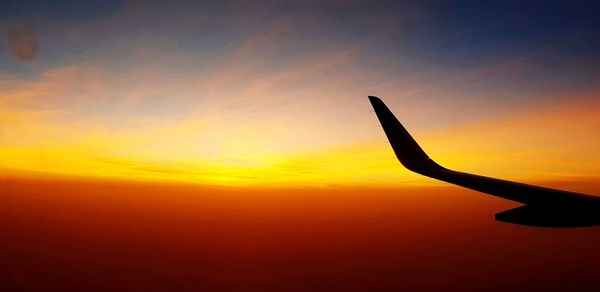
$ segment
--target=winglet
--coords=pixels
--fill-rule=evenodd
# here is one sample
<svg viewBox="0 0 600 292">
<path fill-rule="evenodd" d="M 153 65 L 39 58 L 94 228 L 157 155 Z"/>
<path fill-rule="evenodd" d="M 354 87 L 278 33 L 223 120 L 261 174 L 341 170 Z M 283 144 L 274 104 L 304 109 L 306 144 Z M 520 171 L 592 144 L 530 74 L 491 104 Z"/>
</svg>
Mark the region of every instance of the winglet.
<svg viewBox="0 0 600 292">
<path fill-rule="evenodd" d="M 450 170 L 443 167 L 431 160 L 381 100 L 374 96 L 369 96 L 370 101 L 390 143 L 399 161 L 408 169 L 417 173 L 436 179 L 499 197 L 534 206 L 530 208 L 525 208 L 498 214 L 497 219 L 515 223 L 536 226 L 574 226 L 580 224 L 591 224 L 596 225 L 600 223 L 600 197 L 590 195 L 542 187 Z M 567 218 L 579 218 L 578 221 L 564 222 L 551 221 L 545 220 L 551 217 L 556 218 L 556 216 Z M 531 217 L 547 217 L 543 220 L 537 219 L 532 221 Z M 580 218 L 586 222 L 580 222 Z"/>
<path fill-rule="evenodd" d="M 409 170 L 425 175 L 433 170 L 442 169 L 442 167 L 432 160 L 428 156 L 417 143 L 388 108 L 383 102 L 382 100 L 375 96 L 368 96 L 369 99 L 392 147 L 399 161 Z"/>
</svg>

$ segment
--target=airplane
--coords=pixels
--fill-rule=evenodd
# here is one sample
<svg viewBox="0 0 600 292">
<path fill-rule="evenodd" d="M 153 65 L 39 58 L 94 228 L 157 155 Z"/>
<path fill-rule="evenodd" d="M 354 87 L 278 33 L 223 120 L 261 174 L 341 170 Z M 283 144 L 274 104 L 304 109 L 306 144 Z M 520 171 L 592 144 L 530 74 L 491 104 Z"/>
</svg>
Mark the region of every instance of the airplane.
<svg viewBox="0 0 600 292">
<path fill-rule="evenodd" d="M 539 227 L 583 227 L 600 225 L 600 196 L 579 193 L 543 187 L 451 170 L 438 164 L 427 155 L 379 97 L 369 96 L 370 101 L 396 156 L 402 165 L 411 171 L 432 178 L 488 194 L 524 204 L 516 208 L 495 214 L 495 220 L 521 225 Z"/>
</svg>

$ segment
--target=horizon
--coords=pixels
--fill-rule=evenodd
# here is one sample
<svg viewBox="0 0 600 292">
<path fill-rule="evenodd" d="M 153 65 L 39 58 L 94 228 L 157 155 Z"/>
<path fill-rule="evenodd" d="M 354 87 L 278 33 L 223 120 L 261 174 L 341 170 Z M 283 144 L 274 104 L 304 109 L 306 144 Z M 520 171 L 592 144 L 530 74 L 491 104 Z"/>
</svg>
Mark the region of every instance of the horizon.
<svg viewBox="0 0 600 292">
<path fill-rule="evenodd" d="M 13 291 L 545 291 L 598 291 L 600 179 L 600 1 L 274 0 L 206 0 L 0 1 L 0 259 L 0 290 Z"/>
</svg>

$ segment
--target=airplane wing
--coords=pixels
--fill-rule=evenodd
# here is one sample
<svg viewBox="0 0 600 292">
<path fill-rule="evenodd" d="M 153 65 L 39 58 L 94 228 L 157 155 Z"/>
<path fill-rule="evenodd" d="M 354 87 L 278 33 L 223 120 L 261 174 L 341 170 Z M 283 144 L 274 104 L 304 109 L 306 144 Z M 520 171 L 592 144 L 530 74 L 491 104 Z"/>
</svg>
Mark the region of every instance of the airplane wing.
<svg viewBox="0 0 600 292">
<path fill-rule="evenodd" d="M 382 100 L 374 96 L 369 96 L 370 101 L 390 143 L 399 161 L 408 169 L 419 174 L 495 196 L 525 204 L 529 207 L 520 210 L 527 210 L 554 209 L 582 210 L 600 214 L 600 197 L 591 195 L 555 189 L 498 179 L 451 170 L 441 166 L 431 159 L 417 143 L 387 107 Z"/>
</svg>

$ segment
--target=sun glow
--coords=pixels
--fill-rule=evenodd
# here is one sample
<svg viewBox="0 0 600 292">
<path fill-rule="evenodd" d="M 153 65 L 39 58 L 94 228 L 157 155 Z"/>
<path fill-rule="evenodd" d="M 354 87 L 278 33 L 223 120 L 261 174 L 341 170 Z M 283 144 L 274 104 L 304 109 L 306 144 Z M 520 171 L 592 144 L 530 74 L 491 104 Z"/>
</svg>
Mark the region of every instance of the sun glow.
<svg viewBox="0 0 600 292">
<path fill-rule="evenodd" d="M 310 124 L 296 131 L 284 131 L 277 121 L 259 119 L 237 122 L 229 115 L 219 116 L 215 114 L 179 120 L 127 119 L 120 117 L 72 117 L 72 113 L 55 111 L 3 110 L 2 119 L 4 125 L 2 135 L 0 168 L 5 176 L 40 176 L 57 175 L 117 179 L 182 181 L 193 183 L 221 185 L 261 185 L 294 186 L 432 184 L 437 183 L 407 172 L 397 161 L 374 117 L 366 128 L 357 125 L 357 135 L 367 136 L 373 132 L 380 139 L 348 142 L 340 145 L 327 143 L 327 134 Z M 508 178 L 532 181 L 562 177 L 595 176 L 599 162 L 593 152 L 600 146 L 597 140 L 584 139 L 598 131 L 598 121 L 594 116 L 595 108 L 584 105 L 560 106 L 561 120 L 553 119 L 558 106 L 546 107 L 536 110 L 535 114 L 525 113 L 489 122 L 431 129 L 415 135 L 429 154 L 440 163 L 452 168 L 479 172 Z M 112 124 L 132 126 L 109 129 Z M 562 135 L 558 136 L 548 134 L 547 128 Z M 580 157 L 581 153 L 588 155 L 584 162 Z M 307 132 L 315 133 L 313 138 Z"/>
</svg>

